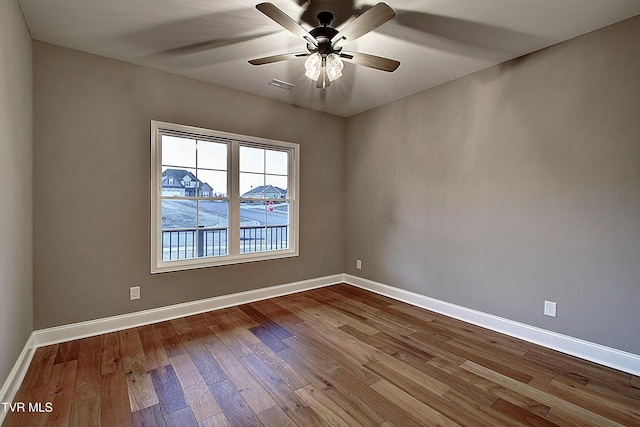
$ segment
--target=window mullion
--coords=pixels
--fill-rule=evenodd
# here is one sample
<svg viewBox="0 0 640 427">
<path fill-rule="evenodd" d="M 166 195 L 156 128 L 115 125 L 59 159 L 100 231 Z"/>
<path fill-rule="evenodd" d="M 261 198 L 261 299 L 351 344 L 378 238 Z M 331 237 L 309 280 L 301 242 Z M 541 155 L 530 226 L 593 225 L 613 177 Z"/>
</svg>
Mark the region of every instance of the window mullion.
<svg viewBox="0 0 640 427">
<path fill-rule="evenodd" d="M 198 183 L 199 181 L 198 158 L 198 140 L 196 140 L 195 161 L 195 175 L 197 180 L 195 190 L 195 208 L 196 206 L 195 227 L 196 229 L 194 235 L 194 239 L 195 245 L 193 248 L 194 255 L 196 254 L 198 255 L 193 258 L 201 256 L 199 252 L 200 244 L 201 244 L 199 240 L 201 236 L 199 230 L 200 221 L 199 216 L 200 212 L 199 191 L 199 187 Z"/>
<path fill-rule="evenodd" d="M 289 202 L 289 215 L 288 219 L 289 229 L 289 244 L 296 248 L 298 247 L 298 225 L 299 205 L 298 199 L 299 195 L 297 194 L 299 183 L 299 161 L 295 150 L 290 150 L 288 158 L 288 178 L 287 182 L 288 186 L 287 194 L 287 198 Z"/>
<path fill-rule="evenodd" d="M 239 144 L 236 142 L 232 142 L 230 148 L 230 155 L 228 161 L 228 166 L 229 200 L 229 255 L 238 255 L 240 252 L 240 211 L 239 188 Z"/>
</svg>

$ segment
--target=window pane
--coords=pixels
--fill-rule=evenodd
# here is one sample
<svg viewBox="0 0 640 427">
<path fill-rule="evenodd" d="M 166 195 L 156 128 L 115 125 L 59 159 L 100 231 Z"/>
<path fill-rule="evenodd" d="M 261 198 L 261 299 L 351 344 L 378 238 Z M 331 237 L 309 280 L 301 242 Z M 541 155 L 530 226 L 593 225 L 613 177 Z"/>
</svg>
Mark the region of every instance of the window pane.
<svg viewBox="0 0 640 427">
<path fill-rule="evenodd" d="M 241 203 L 240 213 L 241 217 L 240 244 L 240 253 L 246 253 L 285 249 L 289 248 L 289 203 L 280 203 L 271 201 L 267 202 L 256 202 L 246 201 Z"/>
<path fill-rule="evenodd" d="M 162 201 L 162 229 L 187 229 L 185 228 L 195 229 L 196 225 L 196 201 L 192 200 L 165 200 Z"/>
<path fill-rule="evenodd" d="M 266 204 L 267 221 L 265 241 L 266 250 L 272 250 L 287 249 L 289 246 L 289 203 L 280 203 L 276 201 L 271 201 Z"/>
<path fill-rule="evenodd" d="M 263 174 L 249 173 L 240 173 L 239 182 L 240 189 L 240 193 L 241 197 L 246 198 L 263 198 L 264 188 L 265 183 L 264 181 L 265 177 Z"/>
<path fill-rule="evenodd" d="M 198 220 L 197 253 L 199 257 L 228 255 L 228 219 L 229 203 L 226 201 L 198 201 Z"/>
<path fill-rule="evenodd" d="M 198 196 L 201 197 L 227 197 L 227 173 L 224 171 L 215 171 L 199 169 L 197 177 L 200 182 L 199 185 L 200 190 Z"/>
<path fill-rule="evenodd" d="M 240 203 L 240 253 L 259 252 L 265 250 L 265 240 L 266 210 L 263 202 L 244 201 Z"/>
<path fill-rule="evenodd" d="M 196 237 L 195 233 L 196 227 L 196 202 L 191 200 L 162 200 L 162 261 L 193 258 L 196 254 Z"/>
<path fill-rule="evenodd" d="M 251 172 L 264 173 L 265 150 L 256 148 L 242 146 L 239 148 L 240 152 L 240 171 L 245 172 Z"/>
<path fill-rule="evenodd" d="M 267 198 L 287 198 L 287 182 L 288 180 L 286 176 L 282 176 L 266 175 L 266 184 L 268 196 Z"/>
<path fill-rule="evenodd" d="M 223 170 L 227 170 L 227 144 L 215 143 L 207 141 L 198 141 L 197 145 L 198 157 L 198 167 L 201 168 Z"/>
<path fill-rule="evenodd" d="M 163 167 L 162 178 L 162 196 L 194 197 L 196 193 L 198 179 L 195 174 L 196 170 L 194 169 L 170 168 Z"/>
<path fill-rule="evenodd" d="M 266 202 L 266 221 L 268 226 L 277 225 L 284 225 L 289 224 L 289 203 L 287 202 L 269 201 L 271 202 Z"/>
<path fill-rule="evenodd" d="M 196 168 L 196 141 L 191 139 L 164 135 L 162 137 L 162 165 L 177 166 Z"/>
<path fill-rule="evenodd" d="M 214 200 L 200 200 L 198 203 L 198 223 L 199 227 L 228 227 L 228 217 L 229 205 L 228 201 Z"/>
<path fill-rule="evenodd" d="M 266 150 L 266 173 L 273 174 L 284 175 L 288 175 L 288 153 L 282 151 Z"/>
</svg>

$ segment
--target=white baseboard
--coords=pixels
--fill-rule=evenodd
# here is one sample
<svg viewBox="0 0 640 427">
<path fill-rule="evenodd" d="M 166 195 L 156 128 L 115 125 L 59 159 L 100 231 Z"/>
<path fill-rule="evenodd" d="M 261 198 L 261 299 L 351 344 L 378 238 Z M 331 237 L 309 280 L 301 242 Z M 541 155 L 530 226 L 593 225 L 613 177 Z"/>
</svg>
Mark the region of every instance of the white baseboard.
<svg viewBox="0 0 640 427">
<path fill-rule="evenodd" d="M 35 338 L 35 346 L 38 347 L 87 337 L 163 321 L 247 303 L 340 283 L 344 282 L 344 274 L 336 275 L 290 283 L 200 300 L 115 316 L 38 330 L 34 332 Z"/>
<path fill-rule="evenodd" d="M 12 402 L 23 381 L 34 354 L 36 348 L 35 344 L 35 336 L 33 332 L 27 341 L 12 370 L 0 390 L 0 402 Z M 3 407 L 0 411 L 0 424 L 1 426 L 7 413 Z"/>
<path fill-rule="evenodd" d="M 8 377 L 0 390 L 0 402 L 12 402 L 25 376 L 36 349 L 39 347 L 144 325 L 205 312 L 290 294 L 340 283 L 344 283 L 344 274 L 329 276 L 274 286 L 179 304 L 99 319 L 33 331 Z M 6 412 L 0 408 L 0 426 L 4 420 Z"/>
<path fill-rule="evenodd" d="M 640 356 L 539 328 L 495 316 L 359 277 L 346 274 L 329 276 L 232 294 L 126 314 L 39 330 L 33 332 L 0 391 L 0 402 L 10 402 L 15 396 L 23 380 L 37 347 L 73 340 L 214 310 L 341 283 L 345 283 L 476 325 L 606 366 L 640 376 Z M 0 411 L 0 426 L 6 414 L 4 411 Z"/>
<path fill-rule="evenodd" d="M 630 353 L 539 328 L 442 301 L 419 294 L 351 275 L 345 274 L 345 283 L 404 302 L 479 326 L 568 354 L 573 356 L 636 375 L 640 375 L 640 355 Z"/>
</svg>

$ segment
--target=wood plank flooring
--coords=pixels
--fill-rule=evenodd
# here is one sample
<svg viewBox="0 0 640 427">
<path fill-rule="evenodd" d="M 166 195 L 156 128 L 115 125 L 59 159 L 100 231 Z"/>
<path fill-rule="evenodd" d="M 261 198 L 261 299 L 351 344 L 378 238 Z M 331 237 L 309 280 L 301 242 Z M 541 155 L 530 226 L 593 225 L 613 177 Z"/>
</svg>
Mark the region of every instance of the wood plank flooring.
<svg viewBox="0 0 640 427">
<path fill-rule="evenodd" d="M 347 285 L 338 285 L 50 346 L 38 348 L 14 402 L 24 402 L 26 411 L 9 412 L 3 426 L 305 426 L 640 426 L 640 378 L 461 322 Z M 29 412 L 29 404 L 40 404 L 40 412 Z"/>
</svg>

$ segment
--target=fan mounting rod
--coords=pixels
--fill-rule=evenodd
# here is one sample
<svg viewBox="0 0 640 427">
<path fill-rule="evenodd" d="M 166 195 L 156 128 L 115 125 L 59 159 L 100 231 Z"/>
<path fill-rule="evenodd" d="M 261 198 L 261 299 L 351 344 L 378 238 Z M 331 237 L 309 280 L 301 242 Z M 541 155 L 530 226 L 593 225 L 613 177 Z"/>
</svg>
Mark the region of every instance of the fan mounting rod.
<svg viewBox="0 0 640 427">
<path fill-rule="evenodd" d="M 321 26 L 326 27 L 330 25 L 334 18 L 334 16 L 332 12 L 328 11 L 320 11 L 317 15 L 317 19 Z"/>
</svg>

